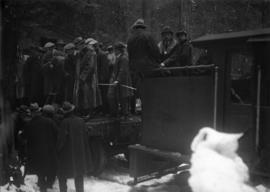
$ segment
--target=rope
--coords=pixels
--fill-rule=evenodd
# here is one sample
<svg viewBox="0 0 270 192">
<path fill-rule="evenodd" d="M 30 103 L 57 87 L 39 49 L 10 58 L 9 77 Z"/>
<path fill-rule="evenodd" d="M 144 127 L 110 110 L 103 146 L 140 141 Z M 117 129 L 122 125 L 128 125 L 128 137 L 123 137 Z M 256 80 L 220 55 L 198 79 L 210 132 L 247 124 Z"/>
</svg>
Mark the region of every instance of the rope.
<svg viewBox="0 0 270 192">
<path fill-rule="evenodd" d="M 128 89 L 137 90 L 136 88 L 126 85 L 120 84 L 110 84 L 100 83 L 97 85 L 102 86 L 115 86 L 120 85 L 120 86 Z"/>
</svg>

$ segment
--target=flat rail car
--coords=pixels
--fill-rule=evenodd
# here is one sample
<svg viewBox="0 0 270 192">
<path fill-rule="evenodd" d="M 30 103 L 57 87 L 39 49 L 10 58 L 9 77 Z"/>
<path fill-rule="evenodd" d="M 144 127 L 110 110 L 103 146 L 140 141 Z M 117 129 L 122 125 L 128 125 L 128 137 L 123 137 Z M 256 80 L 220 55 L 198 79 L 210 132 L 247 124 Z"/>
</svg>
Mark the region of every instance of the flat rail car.
<svg viewBox="0 0 270 192">
<path fill-rule="evenodd" d="M 205 126 L 209 126 L 224 132 L 243 132 L 244 136 L 240 139 L 239 154 L 249 166 L 252 175 L 270 179 L 270 133 L 269 129 L 270 119 L 270 28 L 256 30 L 207 35 L 191 41 L 194 47 L 207 50 L 212 59 L 212 65 L 166 68 L 160 69 L 144 79 L 142 87 L 142 138 L 139 144 L 130 146 L 130 174 L 134 179 L 134 183 L 142 181 L 149 175 L 166 173 L 166 170 L 179 170 L 179 165 L 184 163 L 189 164 L 189 157 L 191 153 L 190 144 L 199 129 Z M 188 170 L 186 165 L 183 169 Z"/>
<path fill-rule="evenodd" d="M 97 117 L 92 119 L 86 120 L 87 129 L 90 147 L 93 158 L 94 169 L 93 172 L 94 175 L 99 175 L 104 169 L 107 163 L 108 159 L 114 155 L 122 153 L 125 154 L 127 161 L 129 155 L 128 150 L 128 146 L 135 143 L 139 142 L 141 130 L 141 117 L 136 115 L 132 115 L 124 119 L 120 117 L 113 118 L 107 117 Z"/>
</svg>

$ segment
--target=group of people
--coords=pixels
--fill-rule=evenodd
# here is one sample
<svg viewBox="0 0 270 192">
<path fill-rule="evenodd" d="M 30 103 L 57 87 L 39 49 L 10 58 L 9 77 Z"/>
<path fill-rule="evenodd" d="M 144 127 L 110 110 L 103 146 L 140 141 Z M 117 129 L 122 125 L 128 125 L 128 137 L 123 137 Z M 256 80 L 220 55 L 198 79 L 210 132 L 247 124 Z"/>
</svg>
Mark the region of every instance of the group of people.
<svg viewBox="0 0 270 192">
<path fill-rule="evenodd" d="M 158 44 L 147 30 L 147 27 L 142 19 L 138 19 L 131 27 L 130 33 L 126 44 L 122 42 L 118 42 L 105 48 L 102 43 L 92 38 L 83 39 L 82 37 L 75 38 L 74 41 L 66 44 L 61 39 L 55 43 L 47 41 L 42 50 L 38 47 L 32 47 L 30 55 L 24 65 L 24 78 L 25 96 L 31 102 L 37 102 L 41 104 L 68 101 L 74 104 L 82 115 L 88 115 L 94 113 L 110 114 L 114 116 L 120 114 L 125 116 L 135 112 L 135 103 L 136 99 L 140 94 L 140 83 L 143 77 L 154 69 L 164 67 L 191 65 L 191 47 L 187 38 L 187 33 L 184 31 L 177 31 L 174 38 L 174 33 L 169 26 L 165 26 L 162 30 L 161 35 L 161 40 Z"/>
<path fill-rule="evenodd" d="M 85 174 L 91 173 L 93 167 L 92 166 L 91 148 L 88 142 L 87 131 L 84 120 L 74 114 L 75 106 L 68 102 L 64 102 L 62 106 L 58 107 L 51 105 L 45 105 L 41 108 L 37 103 L 33 103 L 28 106 L 23 105 L 18 108 L 17 112 L 17 117 L 15 123 L 15 148 L 18 152 L 19 157 L 26 166 L 25 174 L 36 174 L 38 177 L 38 185 L 41 192 L 46 192 L 47 188 L 52 188 L 57 175 L 59 186 L 61 192 L 67 192 L 67 178 L 74 178 L 75 182 L 76 191 L 83 192 L 84 188 L 83 178 Z"/>
<path fill-rule="evenodd" d="M 76 106 L 80 114 L 85 115 L 90 115 L 95 112 L 105 114 L 117 115 L 118 109 L 118 103 L 121 103 L 121 111 L 123 115 L 128 115 L 129 111 L 127 98 L 132 95 L 132 88 L 128 66 L 128 60 L 126 54 L 126 45 L 121 42 L 117 43 L 106 52 L 102 48 L 101 43 L 92 38 L 85 39 L 78 37 L 72 42 L 65 45 L 61 40 L 55 44 L 51 42 L 47 42 L 44 46 L 45 53 L 41 53 L 39 49 L 35 47 L 24 65 L 24 77 L 25 97 L 31 102 L 37 102 L 41 104 L 56 103 L 60 104 L 64 101 L 68 101 Z M 124 84 L 126 91 L 122 91 L 119 95 L 119 90 Z M 119 102 L 119 98 L 124 101 L 126 102 Z"/>
</svg>

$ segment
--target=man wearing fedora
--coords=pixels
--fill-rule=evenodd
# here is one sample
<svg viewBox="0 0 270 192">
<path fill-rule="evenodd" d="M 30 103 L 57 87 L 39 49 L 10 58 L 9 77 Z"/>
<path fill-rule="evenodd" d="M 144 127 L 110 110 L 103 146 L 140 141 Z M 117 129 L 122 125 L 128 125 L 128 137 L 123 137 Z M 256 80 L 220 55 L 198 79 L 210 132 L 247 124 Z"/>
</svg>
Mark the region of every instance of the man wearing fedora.
<svg viewBox="0 0 270 192">
<path fill-rule="evenodd" d="M 90 169 L 89 165 L 91 162 L 88 142 L 87 138 L 86 127 L 84 120 L 74 115 L 75 106 L 68 102 L 64 102 L 62 109 L 64 114 L 64 118 L 61 123 L 58 136 L 58 140 L 57 144 L 59 165 L 58 168 L 58 176 L 59 182 L 60 192 L 67 192 L 67 178 L 74 178 L 75 182 L 76 192 L 84 192 L 84 186 L 83 177 Z"/>
<path fill-rule="evenodd" d="M 133 89 L 127 88 L 132 86 L 130 73 L 128 57 L 126 53 L 126 46 L 125 44 L 121 42 L 117 42 L 114 47 L 116 56 L 116 62 L 114 66 L 110 82 L 114 86 L 110 86 L 109 89 L 108 93 L 111 115 L 116 116 L 118 112 L 118 107 L 120 103 L 121 111 L 121 115 L 127 117 L 129 113 L 129 100 L 133 93 Z"/>
<path fill-rule="evenodd" d="M 184 31 L 179 31 L 175 33 L 177 34 L 176 35 L 178 43 L 177 44 L 171 52 L 170 56 L 165 60 L 161 63 L 161 67 L 170 67 L 183 66 L 187 66 L 192 65 L 192 53 L 191 46 L 187 38 L 187 33 Z"/>
<path fill-rule="evenodd" d="M 174 34 L 172 30 L 169 26 L 164 26 L 161 32 L 161 40 L 158 44 L 159 49 L 161 56 L 161 60 L 164 61 L 170 54 L 170 53 L 173 49 L 177 43 L 173 36 Z"/>
<path fill-rule="evenodd" d="M 142 19 L 138 19 L 132 26 L 130 35 L 128 39 L 127 46 L 128 53 L 129 57 L 130 68 L 131 72 L 133 85 L 137 88 L 136 95 L 136 97 L 140 97 L 140 87 L 142 79 L 145 75 L 151 73 L 152 70 L 159 67 L 160 59 L 160 55 L 159 50 L 157 44 L 154 39 L 149 32 L 146 31 L 147 26 L 144 24 L 144 20 Z M 136 98 L 133 98 L 131 107 L 133 113 L 135 110 L 135 104 Z"/>
<path fill-rule="evenodd" d="M 38 183 L 41 192 L 46 192 L 46 188 L 51 188 L 54 182 L 57 166 L 56 148 L 57 136 L 57 126 L 55 122 L 50 118 L 46 117 L 41 114 L 41 109 L 36 102 L 30 105 L 30 109 L 32 114 L 32 120 L 26 124 L 25 131 L 25 137 L 27 141 L 27 162 L 26 167 L 29 172 L 38 176 Z"/>
<path fill-rule="evenodd" d="M 98 85 L 97 59 L 97 55 L 94 49 L 93 45 L 97 43 L 97 41 L 91 38 L 87 38 L 89 39 L 86 39 L 84 48 L 81 51 L 79 56 L 80 66 L 79 72 L 78 77 L 79 75 L 79 81 L 78 98 L 76 104 L 77 107 L 78 105 L 78 109 L 82 115 L 87 116 L 91 114 L 96 107 L 101 105 L 102 103 L 100 91 Z"/>
</svg>

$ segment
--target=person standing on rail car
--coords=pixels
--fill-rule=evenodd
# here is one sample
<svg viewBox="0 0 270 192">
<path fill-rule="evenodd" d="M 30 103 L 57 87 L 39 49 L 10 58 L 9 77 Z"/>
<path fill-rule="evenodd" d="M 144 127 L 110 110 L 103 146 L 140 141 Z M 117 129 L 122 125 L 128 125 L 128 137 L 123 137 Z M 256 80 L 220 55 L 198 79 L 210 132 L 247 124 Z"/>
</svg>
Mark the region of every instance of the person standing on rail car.
<svg viewBox="0 0 270 192">
<path fill-rule="evenodd" d="M 46 192 L 46 188 L 51 188 L 55 178 L 57 166 L 56 148 L 57 136 L 57 126 L 55 122 L 51 119 L 42 115 L 41 114 L 41 109 L 36 102 L 30 105 L 30 109 L 32 113 L 32 120 L 26 124 L 25 129 L 24 137 L 26 138 L 27 142 L 27 159 L 26 168 L 28 173 L 37 174 L 38 178 L 38 184 L 41 192 Z"/>
<path fill-rule="evenodd" d="M 184 31 L 178 31 L 176 34 L 177 39 L 178 43 L 177 44 L 171 52 L 170 56 L 159 65 L 162 67 L 171 67 L 184 66 L 188 66 L 192 65 L 192 54 L 191 45 L 187 38 L 187 33 Z"/>
<path fill-rule="evenodd" d="M 160 56 L 158 47 L 153 37 L 146 30 L 147 26 L 144 24 L 144 20 L 142 19 L 138 19 L 133 25 L 131 29 L 132 30 L 129 38 L 128 39 L 127 46 L 129 56 L 130 64 L 131 67 L 134 72 L 138 73 L 142 73 L 142 74 L 150 71 L 158 67 L 158 64 L 160 60 Z"/>
<path fill-rule="evenodd" d="M 90 170 L 91 161 L 89 151 L 90 151 L 88 142 L 87 138 L 86 127 L 84 120 L 74 115 L 75 106 L 68 102 L 64 102 L 62 109 L 64 114 L 64 118 L 60 125 L 57 144 L 59 165 L 58 168 L 58 174 L 57 174 L 59 181 L 60 192 L 67 192 L 67 178 L 75 178 L 75 184 L 76 192 L 84 192 L 84 183 L 83 178 L 86 173 Z"/>
<path fill-rule="evenodd" d="M 65 56 L 64 48 L 65 44 L 65 42 L 61 39 L 59 39 L 56 43 L 56 51 L 55 55 L 60 56 Z"/>
<path fill-rule="evenodd" d="M 97 62 L 97 56 L 93 46 L 97 41 L 89 38 L 89 41 L 86 42 L 85 47 L 81 50 L 80 54 L 81 60 L 80 58 L 79 81 L 78 101 L 79 111 L 80 111 L 82 115 L 86 115 L 87 116 L 91 114 L 96 107 L 101 105 L 102 102 L 98 86 Z"/>
<path fill-rule="evenodd" d="M 65 71 L 65 84 L 64 82 L 65 90 L 65 94 L 64 100 L 66 101 L 73 102 L 73 94 L 75 83 L 76 68 L 77 60 L 77 55 L 75 55 L 75 46 L 73 43 L 69 43 L 63 47 L 66 53 L 65 66 L 64 65 Z"/>
<path fill-rule="evenodd" d="M 44 94 L 46 97 L 45 104 L 47 103 L 58 102 L 62 102 L 63 94 L 62 96 L 63 90 L 62 90 L 64 79 L 64 63 L 65 57 L 58 53 L 60 52 L 55 49 L 55 44 L 50 42 L 49 42 L 45 44 L 45 47 L 47 51 L 44 55 L 42 59 L 41 65 L 44 79 Z"/>
<path fill-rule="evenodd" d="M 27 102 L 38 102 L 40 105 L 43 101 L 43 93 L 42 95 L 43 89 L 43 78 L 41 74 L 41 66 L 42 48 L 40 47 L 32 46 L 30 49 L 30 56 L 26 61 L 23 67 L 23 72 L 24 88 L 25 96 L 27 100 Z"/>
<path fill-rule="evenodd" d="M 119 42 L 114 45 L 116 57 L 116 62 L 114 66 L 110 82 L 113 85 L 109 87 L 108 95 L 110 106 L 111 115 L 116 116 L 118 111 L 118 106 L 120 103 L 121 111 L 121 115 L 126 116 L 124 117 L 128 116 L 129 112 L 129 99 L 132 94 L 132 90 L 127 87 L 131 87 L 132 83 L 131 82 L 131 78 L 129 68 L 129 64 L 128 57 L 126 53 L 126 47 L 124 43 L 120 42 Z"/>
<path fill-rule="evenodd" d="M 101 84 L 108 84 L 110 79 L 109 70 L 109 61 L 106 54 L 102 49 L 102 44 L 97 42 L 94 45 L 95 50 L 97 55 L 97 65 L 98 79 L 98 83 Z M 99 86 L 100 92 L 101 92 L 102 104 L 98 110 L 98 112 L 102 113 L 103 114 L 109 114 L 109 106 L 107 97 L 108 91 L 108 86 L 101 86 L 103 85 Z"/>
<path fill-rule="evenodd" d="M 149 73 L 154 69 L 159 67 L 160 59 L 160 55 L 159 50 L 157 44 L 154 39 L 149 32 L 146 31 L 147 26 L 144 24 L 144 20 L 143 19 L 139 19 L 132 25 L 131 29 L 131 33 L 128 39 L 127 46 L 128 53 L 131 73 L 132 77 L 132 81 L 135 88 L 137 89 L 135 98 L 132 98 L 132 103 L 131 108 L 132 112 L 135 112 L 135 105 L 136 97 L 140 97 L 140 86 L 142 79 L 143 78 L 145 74 Z"/>
<path fill-rule="evenodd" d="M 161 60 L 163 61 L 168 58 L 168 57 L 175 46 L 176 46 L 177 42 L 174 38 L 173 36 L 174 34 L 170 27 L 169 26 L 165 26 L 162 30 L 161 35 L 161 40 L 158 44 L 158 45 L 160 52 L 161 56 Z"/>
</svg>

